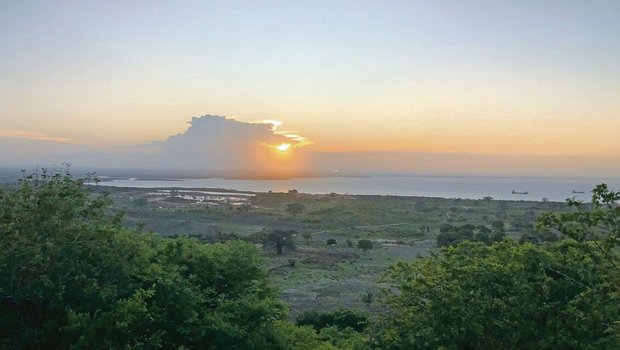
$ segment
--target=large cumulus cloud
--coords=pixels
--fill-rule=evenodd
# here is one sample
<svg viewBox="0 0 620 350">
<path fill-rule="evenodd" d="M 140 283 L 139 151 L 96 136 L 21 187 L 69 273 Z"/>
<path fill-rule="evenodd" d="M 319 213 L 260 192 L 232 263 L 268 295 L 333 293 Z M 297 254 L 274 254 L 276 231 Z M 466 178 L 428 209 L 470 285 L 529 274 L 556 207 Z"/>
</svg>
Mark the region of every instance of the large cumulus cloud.
<svg viewBox="0 0 620 350">
<path fill-rule="evenodd" d="M 275 167 L 286 167 L 284 159 L 278 159 L 278 155 L 274 147 L 284 143 L 291 144 L 294 148 L 303 144 L 304 140 L 297 135 L 290 135 L 276 131 L 278 124 L 271 122 L 260 122 L 254 123 L 244 122 L 220 116 L 207 115 L 199 117 L 195 117 L 189 122 L 190 126 L 185 132 L 171 136 L 167 140 L 152 144 L 160 149 L 158 159 L 162 166 L 171 166 L 189 169 L 238 170 L 263 170 Z"/>
</svg>

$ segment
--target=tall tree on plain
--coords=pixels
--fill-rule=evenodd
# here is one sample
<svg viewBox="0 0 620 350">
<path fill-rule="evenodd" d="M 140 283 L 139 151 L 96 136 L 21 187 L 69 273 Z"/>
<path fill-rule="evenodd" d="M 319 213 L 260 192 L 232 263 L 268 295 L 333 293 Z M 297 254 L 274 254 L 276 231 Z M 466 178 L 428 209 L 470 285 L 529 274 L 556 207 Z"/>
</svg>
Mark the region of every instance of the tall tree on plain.
<svg viewBox="0 0 620 350">
<path fill-rule="evenodd" d="M 295 243 L 293 239 L 293 231 L 289 230 L 275 230 L 267 235 L 266 240 L 266 245 L 270 246 L 275 247 L 278 256 L 283 254 L 283 249 L 286 248 L 293 250 L 296 248 Z"/>
</svg>

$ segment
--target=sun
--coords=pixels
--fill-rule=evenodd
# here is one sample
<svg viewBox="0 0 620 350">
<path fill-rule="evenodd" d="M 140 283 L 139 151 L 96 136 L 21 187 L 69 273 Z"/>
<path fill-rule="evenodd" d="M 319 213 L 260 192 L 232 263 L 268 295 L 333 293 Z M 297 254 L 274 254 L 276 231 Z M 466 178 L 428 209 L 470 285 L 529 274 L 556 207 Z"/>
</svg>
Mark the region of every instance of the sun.
<svg viewBox="0 0 620 350">
<path fill-rule="evenodd" d="M 283 143 L 277 146 L 276 145 L 276 149 L 281 152 L 285 152 L 289 150 L 291 146 L 291 145 L 287 143 Z"/>
</svg>

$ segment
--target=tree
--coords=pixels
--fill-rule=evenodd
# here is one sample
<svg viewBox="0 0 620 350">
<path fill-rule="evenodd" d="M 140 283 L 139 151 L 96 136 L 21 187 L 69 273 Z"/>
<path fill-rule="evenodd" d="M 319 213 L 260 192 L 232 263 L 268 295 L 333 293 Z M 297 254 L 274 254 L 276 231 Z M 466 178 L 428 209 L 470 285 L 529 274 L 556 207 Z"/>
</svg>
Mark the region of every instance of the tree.
<svg viewBox="0 0 620 350">
<path fill-rule="evenodd" d="M 537 233 L 531 232 L 527 232 L 519 238 L 519 243 L 529 243 L 541 245 L 545 242 L 555 242 L 561 238 L 553 232 L 545 231 L 547 232 L 541 232 Z"/>
<path fill-rule="evenodd" d="M 440 229 L 440 233 L 437 237 L 437 246 L 440 247 L 455 246 L 464 241 L 472 241 L 481 242 L 486 244 L 490 244 L 501 241 L 506 235 L 503 230 L 503 228 L 492 232 L 490 229 L 483 225 L 463 224 L 465 225 L 456 226 L 449 224 L 443 224 Z M 501 221 L 497 221 L 496 227 L 500 226 Z"/>
<path fill-rule="evenodd" d="M 366 338 L 363 333 L 358 332 L 352 328 L 348 327 L 341 329 L 335 326 L 323 328 L 320 330 L 318 336 L 320 340 L 330 342 L 335 348 L 340 349 L 357 350 L 368 349 L 366 342 Z"/>
<path fill-rule="evenodd" d="M 503 221 L 497 220 L 498 221 L 493 221 L 491 225 L 493 229 L 492 228 L 492 233 L 490 237 L 491 242 L 499 242 L 503 240 L 506 236 L 505 229 L 505 225 Z"/>
<path fill-rule="evenodd" d="M 324 328 L 334 326 L 342 330 L 349 327 L 358 332 L 362 332 L 368 327 L 370 320 L 369 316 L 367 313 L 357 310 L 340 308 L 332 311 L 322 313 L 315 311 L 307 311 L 298 316 L 296 320 L 296 324 L 301 326 L 305 325 L 309 325 L 313 327 L 318 331 Z"/>
<path fill-rule="evenodd" d="M 580 201 L 572 199 L 568 199 L 568 207 L 573 211 L 561 213 L 555 213 L 549 212 L 542 215 L 539 219 L 536 227 L 540 231 L 560 234 L 580 242 L 588 243 L 603 254 L 616 270 L 620 270 L 620 262 L 617 248 L 620 244 L 620 207 L 618 203 L 620 199 L 620 191 L 616 192 L 610 190 L 606 184 L 600 184 L 592 190 L 592 204 L 587 205 Z"/>
<path fill-rule="evenodd" d="M 84 185 L 85 179 L 72 179 L 67 170 L 43 170 L 40 174 L 24 177 L 16 190 L 0 191 L 0 321 L 0 348 L 35 349 L 100 348 L 144 348 L 277 349 L 278 323 L 286 317 L 286 309 L 276 298 L 275 290 L 268 280 L 264 260 L 255 246 L 241 241 L 207 244 L 185 237 L 168 239 L 152 234 L 141 234 L 121 226 L 121 217 L 110 215 L 110 199 L 105 195 L 94 195 Z"/>
<path fill-rule="evenodd" d="M 495 231 L 491 234 L 490 239 L 490 241 L 493 242 L 493 243 L 502 241 L 506 235 L 504 231 Z"/>
<path fill-rule="evenodd" d="M 371 241 L 366 239 L 362 239 L 358 241 L 358 248 L 362 250 L 364 253 L 371 249 L 372 249 L 373 245 Z"/>
<path fill-rule="evenodd" d="M 474 236 L 474 240 L 477 242 L 486 243 L 484 244 L 489 244 L 491 243 L 491 239 L 487 233 L 482 231 L 478 231 Z"/>
<path fill-rule="evenodd" d="M 609 268 L 601 269 L 599 263 L 603 257 L 601 252 L 590 253 L 587 247 L 574 241 L 564 241 L 554 245 L 539 246 L 506 240 L 493 245 L 465 242 L 455 247 L 444 248 L 443 253 L 408 263 L 399 263 L 389 268 L 383 281 L 391 284 L 384 302 L 388 311 L 381 316 L 373 331 L 374 347 L 384 349 L 426 349 L 430 348 L 465 349 L 537 349 L 578 348 L 605 349 L 618 348 L 619 343 L 613 328 L 620 311 L 620 300 L 617 293 L 619 279 L 614 286 L 608 282 Z"/>
<path fill-rule="evenodd" d="M 503 221 L 498 220 L 491 222 L 491 225 L 493 229 L 493 231 L 497 231 L 504 232 L 505 230 L 505 225 Z"/>
<path fill-rule="evenodd" d="M 263 349 L 302 350 L 337 350 L 338 348 L 334 347 L 329 340 L 326 341 L 321 339 L 321 338 L 311 326 L 297 326 L 288 322 L 280 321 L 276 321 L 270 333 L 269 343 L 265 344 L 261 344 Z M 255 346 L 258 350 L 261 347 Z"/>
<path fill-rule="evenodd" d="M 453 232 L 441 232 L 437 237 L 437 246 L 440 247 L 452 246 L 456 245 L 462 241 L 462 239 L 457 233 Z"/>
<path fill-rule="evenodd" d="M 465 348 L 488 349 L 509 348 L 554 349 L 601 349 L 620 348 L 620 272 L 617 268 L 620 224 L 619 193 L 611 191 L 604 185 L 599 185 L 593 191 L 592 205 L 586 205 L 573 199 L 569 201 L 570 212 L 548 213 L 539 218 L 537 227 L 545 234 L 563 234 L 569 239 L 537 245 L 526 242 L 529 238 L 523 240 L 522 245 L 507 239 L 493 245 L 487 245 L 464 242 L 457 246 L 445 248 L 441 253 L 410 263 L 399 263 L 389 268 L 383 281 L 391 284 L 384 302 L 388 310 L 374 327 L 373 344 L 376 348 L 413 349 L 440 348 Z M 495 234 L 504 232 L 495 223 Z"/>
<path fill-rule="evenodd" d="M 290 203 L 287 205 L 286 212 L 294 216 L 301 213 L 305 208 L 305 205 L 301 203 Z"/>
<path fill-rule="evenodd" d="M 265 241 L 265 245 L 273 247 L 276 249 L 277 255 L 283 255 L 283 249 L 286 248 L 293 251 L 296 247 L 295 243 L 293 239 L 293 231 L 287 230 L 273 230 L 266 236 Z"/>
</svg>

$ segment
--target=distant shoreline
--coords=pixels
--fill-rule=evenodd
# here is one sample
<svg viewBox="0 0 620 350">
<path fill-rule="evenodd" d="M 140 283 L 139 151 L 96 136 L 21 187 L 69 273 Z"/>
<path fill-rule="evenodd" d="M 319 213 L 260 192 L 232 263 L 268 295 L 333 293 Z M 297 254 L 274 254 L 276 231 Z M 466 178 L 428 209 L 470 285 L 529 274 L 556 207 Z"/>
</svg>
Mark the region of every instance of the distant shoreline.
<svg viewBox="0 0 620 350">
<path fill-rule="evenodd" d="M 332 193 L 350 195 L 417 197 L 439 198 L 482 199 L 489 197 L 497 200 L 520 201 L 546 201 L 563 202 L 570 197 L 587 202 L 591 199 L 590 192 L 595 186 L 603 182 L 608 183 L 612 189 L 620 188 L 620 181 L 609 181 L 605 179 L 565 179 L 498 177 L 417 177 L 367 177 L 363 178 L 343 177 L 325 177 L 277 180 L 215 178 L 203 179 L 176 179 L 176 181 L 151 179 L 141 180 L 136 178 L 126 179 L 111 179 L 100 184 L 112 187 L 146 188 L 157 189 L 167 188 L 174 189 L 215 189 L 233 193 L 237 192 L 256 193 L 287 193 L 291 191 L 310 194 L 327 194 Z"/>
<path fill-rule="evenodd" d="M 167 176 L 133 177 L 135 176 L 101 175 L 95 175 L 100 181 L 125 180 L 133 179 L 143 181 L 174 181 L 197 180 L 219 179 L 224 180 L 273 180 L 281 181 L 286 180 L 309 179 L 334 178 L 399 178 L 459 178 L 482 179 L 522 179 L 545 180 L 600 180 L 601 177 L 551 176 L 537 176 L 505 175 L 482 175 L 467 174 L 463 175 L 453 174 L 360 174 L 334 174 L 298 176 L 291 176 L 273 177 L 267 176 L 263 177 L 259 176 L 223 176 L 219 175 L 207 176 L 181 176 L 175 177 Z M 616 177 L 602 177 L 609 181 L 620 181 L 620 176 Z"/>
</svg>

